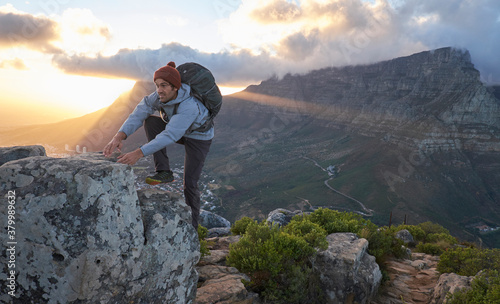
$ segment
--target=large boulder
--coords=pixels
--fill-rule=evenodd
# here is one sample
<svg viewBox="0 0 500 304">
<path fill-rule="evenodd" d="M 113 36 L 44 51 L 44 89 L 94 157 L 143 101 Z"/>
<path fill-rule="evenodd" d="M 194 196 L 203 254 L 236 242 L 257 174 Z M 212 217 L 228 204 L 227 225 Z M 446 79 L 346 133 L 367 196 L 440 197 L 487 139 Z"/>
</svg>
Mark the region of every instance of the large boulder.
<svg viewBox="0 0 500 304">
<path fill-rule="evenodd" d="M 229 228 L 231 227 L 231 223 L 226 219 L 212 212 L 202 209 L 200 211 L 200 225 L 208 229 L 217 228 Z"/>
<path fill-rule="evenodd" d="M 406 229 L 401 229 L 403 230 L 398 231 L 395 236 L 396 238 L 401 240 L 406 244 L 414 244 L 415 242 L 413 237 L 411 233 Z"/>
<path fill-rule="evenodd" d="M 45 147 L 37 145 L 32 146 L 22 146 L 6 147 L 0 148 L 0 166 L 9 161 L 16 160 L 33 156 L 45 156 L 46 154 Z"/>
<path fill-rule="evenodd" d="M 270 212 L 266 220 L 269 224 L 273 224 L 278 225 L 283 227 L 290 223 L 290 222 L 294 216 L 299 215 L 303 215 L 303 212 L 299 210 L 295 211 L 291 211 L 286 209 L 280 208 L 279 208 Z"/>
<path fill-rule="evenodd" d="M 327 240 L 329 245 L 326 250 L 319 251 L 314 266 L 315 272 L 319 274 L 322 289 L 325 293 L 326 297 L 326 303 L 330 303 L 334 304 L 341 303 L 368 303 L 376 294 L 381 282 L 382 276 L 381 272 L 375 258 L 367 253 L 368 243 L 367 239 L 359 238 L 354 233 L 335 233 L 327 236 Z"/>
<path fill-rule="evenodd" d="M 457 274 L 453 273 L 445 273 L 440 276 L 438 281 L 436 285 L 433 290 L 430 302 L 431 304 L 446 303 L 449 301 L 448 296 L 460 290 L 465 289 L 470 289 L 472 281 L 474 277 L 472 276 L 461 276 Z"/>
<path fill-rule="evenodd" d="M 195 266 L 200 257 L 197 233 L 190 223 L 190 211 L 181 198 L 164 191 L 144 190 L 139 194 L 140 202 L 134 186 L 134 177 L 131 167 L 106 160 L 95 154 L 83 155 L 61 159 L 39 156 L 10 161 L 0 167 L 0 193 L 8 196 L 0 206 L 3 231 L 11 230 L 15 233 L 0 233 L 0 242 L 12 246 L 10 252 L 2 251 L 3 259 L 8 255 L 10 263 L 1 264 L 0 281 L 14 284 L 2 284 L 0 302 L 9 303 L 15 298 L 18 303 L 193 303 L 198 275 Z M 10 215 L 11 221 L 4 221 Z"/>
</svg>

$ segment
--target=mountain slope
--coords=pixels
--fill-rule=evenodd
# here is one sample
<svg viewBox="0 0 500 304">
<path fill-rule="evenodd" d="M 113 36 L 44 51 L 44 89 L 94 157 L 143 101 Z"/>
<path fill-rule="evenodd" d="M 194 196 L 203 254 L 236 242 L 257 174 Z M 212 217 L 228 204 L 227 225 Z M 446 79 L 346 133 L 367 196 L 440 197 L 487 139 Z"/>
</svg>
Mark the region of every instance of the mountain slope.
<svg viewBox="0 0 500 304">
<path fill-rule="evenodd" d="M 217 121 L 217 144 L 213 147 L 206 167 L 233 190 L 219 190 L 222 201 L 220 213 L 231 219 L 247 214 L 261 216 L 278 207 L 307 209 L 311 206 L 328 206 L 336 209 L 364 212 L 356 200 L 374 211 L 371 219 L 379 224 L 388 224 L 392 211 L 393 223 L 400 223 L 406 218 L 411 224 L 431 220 L 442 224 L 463 237 L 473 239 L 478 235 L 472 227 L 477 223 L 484 222 L 494 227 L 500 225 L 500 153 L 500 102 L 491 91 L 479 81 L 479 73 L 474 68 L 467 51 L 444 48 L 371 65 L 317 70 L 304 75 L 288 75 L 281 79 L 273 78 L 226 98 L 222 112 Z M 326 169 L 334 165 L 335 177 L 330 176 Z M 497 236 L 480 235 L 487 242 Z M 349 199 L 330 189 L 334 189 L 354 199 Z"/>
<path fill-rule="evenodd" d="M 61 152 L 65 150 L 75 150 L 78 145 L 80 151 L 83 151 L 84 147 L 87 151 L 100 151 L 116 132 L 141 99 L 155 90 L 154 84 L 138 82 L 130 91 L 122 94 L 113 104 L 108 107 L 84 116 L 55 123 L 16 128 L 8 130 L 0 131 L 0 145 L 4 146 L 11 145 L 18 145 L 41 144 L 48 146 L 55 152 Z M 135 141 L 140 141 L 135 135 L 134 137 Z"/>
</svg>

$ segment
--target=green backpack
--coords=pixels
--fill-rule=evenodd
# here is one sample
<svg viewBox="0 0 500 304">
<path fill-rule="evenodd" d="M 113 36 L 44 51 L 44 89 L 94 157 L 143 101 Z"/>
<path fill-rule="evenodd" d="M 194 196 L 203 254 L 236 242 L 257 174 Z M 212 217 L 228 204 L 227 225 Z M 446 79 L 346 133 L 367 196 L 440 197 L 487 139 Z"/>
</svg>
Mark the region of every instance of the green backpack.
<svg viewBox="0 0 500 304">
<path fill-rule="evenodd" d="M 215 81 L 215 79 L 210 70 L 197 63 L 191 62 L 180 64 L 177 68 L 181 77 L 181 82 L 190 85 L 191 89 L 191 95 L 201 101 L 209 111 L 210 115 L 206 122 L 200 127 L 192 131 L 204 132 L 210 129 L 214 124 L 214 119 L 220 110 L 222 103 L 222 95 Z"/>
</svg>

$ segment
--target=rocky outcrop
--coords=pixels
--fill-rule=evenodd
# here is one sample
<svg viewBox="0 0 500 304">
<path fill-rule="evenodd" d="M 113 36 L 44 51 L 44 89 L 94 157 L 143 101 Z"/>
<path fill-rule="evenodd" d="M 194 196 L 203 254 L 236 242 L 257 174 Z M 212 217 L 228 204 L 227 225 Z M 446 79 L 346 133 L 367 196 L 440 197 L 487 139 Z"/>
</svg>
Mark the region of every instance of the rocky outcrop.
<svg viewBox="0 0 500 304">
<path fill-rule="evenodd" d="M 6 147 L 0 149 L 0 166 L 7 162 L 33 156 L 46 156 L 46 152 L 43 146 L 36 145 L 34 146 L 24 146 Z"/>
<path fill-rule="evenodd" d="M 320 276 L 321 286 L 327 297 L 327 303 L 368 303 L 376 294 L 381 282 L 382 276 L 381 272 L 375 258 L 367 253 L 368 244 L 368 240 L 358 238 L 355 234 L 349 233 L 335 233 L 327 236 L 328 246 L 326 250 L 318 252 L 317 258 L 314 264 L 314 269 Z"/>
<path fill-rule="evenodd" d="M 329 244 L 328 249 L 319 252 L 314 264 L 314 270 L 321 281 L 321 290 L 325 291 L 329 303 L 367 303 L 376 293 L 381 281 L 382 275 L 374 257 L 367 253 L 368 242 L 364 239 L 360 239 L 352 233 L 336 233 L 328 236 L 327 240 Z M 238 272 L 234 268 L 226 266 L 226 258 L 229 253 L 229 246 L 239 240 L 239 236 L 231 236 L 229 237 L 213 238 L 207 239 L 211 254 L 202 258 L 198 266 L 198 270 L 200 274 L 200 285 L 195 303 L 239 303 L 243 304 L 260 303 L 257 295 L 242 289 L 241 279 L 250 280 L 247 276 Z M 282 213 L 278 211 L 272 214 Z"/>
<path fill-rule="evenodd" d="M 202 209 L 201 208 L 200 215 L 200 225 L 201 225 L 210 230 L 210 229 L 215 228 L 229 228 L 231 227 L 231 223 L 226 219 L 212 212 Z"/>
<path fill-rule="evenodd" d="M 454 273 L 445 273 L 440 276 L 438 281 L 434 289 L 431 297 L 430 304 L 436 304 L 447 303 L 449 294 L 453 294 L 456 292 L 465 288 L 467 289 L 471 287 L 471 283 L 474 277 L 466 276 L 461 276 Z"/>
<path fill-rule="evenodd" d="M 199 284 L 195 304 L 255 304 L 260 303 L 258 295 L 247 290 L 242 280 L 248 281 L 251 279 L 246 275 L 241 273 L 235 268 L 226 265 L 226 258 L 229 252 L 229 246 L 239 240 L 239 236 L 228 236 L 230 237 L 210 238 L 207 240 L 211 254 L 203 257 L 197 267 L 199 274 Z"/>
<path fill-rule="evenodd" d="M 268 216 L 266 221 L 270 224 L 275 224 L 281 226 L 285 226 L 291 221 L 294 216 L 303 214 L 303 212 L 299 211 L 292 211 L 285 209 L 281 208 L 271 211 Z"/>
<path fill-rule="evenodd" d="M 414 239 L 410 232 L 406 229 L 402 229 L 396 233 L 395 237 L 401 240 L 406 244 L 414 244 Z"/>
<path fill-rule="evenodd" d="M 413 253 L 409 259 L 390 259 L 386 261 L 384 267 L 390 279 L 382 285 L 377 296 L 369 303 L 373 304 L 420 303 L 430 303 L 431 296 L 439 278 L 439 273 L 436 269 L 439 257 L 421 253 Z"/>
<path fill-rule="evenodd" d="M 112 162 L 96 154 L 83 154 L 79 156 L 59 159 L 42 156 L 29 157 L 8 162 L 0 167 L 0 192 L 14 196 L 12 218 L 8 224 L 16 234 L 1 233 L 0 242 L 14 247 L 13 254 L 9 255 L 16 267 L 8 269 L 8 263 L 2 265 L 2 282 L 6 281 L 5 274 L 14 271 L 14 298 L 21 303 L 190 303 L 194 300 L 198 275 L 194 267 L 200 256 L 197 234 L 190 223 L 190 211 L 181 198 L 164 191 L 146 190 L 137 193 L 134 186 L 134 177 L 131 167 Z M 2 285 L 1 302 L 7 303 L 13 299 Z M 1 217 L 7 219 L 7 204 L 0 204 Z M 7 231 L 7 221 L 2 221 L 2 230 Z"/>
</svg>

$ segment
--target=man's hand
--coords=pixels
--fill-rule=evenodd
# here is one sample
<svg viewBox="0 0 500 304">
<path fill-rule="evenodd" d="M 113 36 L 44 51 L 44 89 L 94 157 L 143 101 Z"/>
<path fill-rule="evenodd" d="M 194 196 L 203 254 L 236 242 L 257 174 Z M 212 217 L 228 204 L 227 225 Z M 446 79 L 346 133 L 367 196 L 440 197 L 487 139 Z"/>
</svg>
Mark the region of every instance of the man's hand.
<svg viewBox="0 0 500 304">
<path fill-rule="evenodd" d="M 103 152 L 104 156 L 107 157 L 111 156 L 111 155 L 116 149 L 120 152 L 123 145 L 122 141 L 126 138 L 126 134 L 122 132 L 118 132 L 108 144 L 104 147 Z"/>
<path fill-rule="evenodd" d="M 121 163 L 129 165 L 134 165 L 138 160 L 144 156 L 144 155 L 141 149 L 140 148 L 133 151 L 119 156 L 118 158 L 118 162 Z"/>
</svg>

